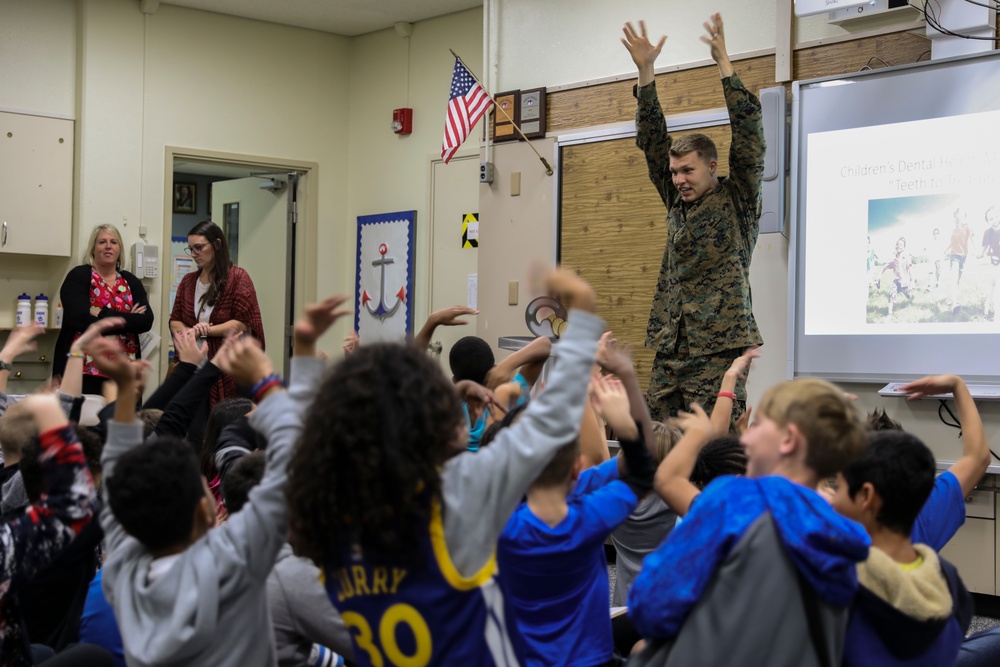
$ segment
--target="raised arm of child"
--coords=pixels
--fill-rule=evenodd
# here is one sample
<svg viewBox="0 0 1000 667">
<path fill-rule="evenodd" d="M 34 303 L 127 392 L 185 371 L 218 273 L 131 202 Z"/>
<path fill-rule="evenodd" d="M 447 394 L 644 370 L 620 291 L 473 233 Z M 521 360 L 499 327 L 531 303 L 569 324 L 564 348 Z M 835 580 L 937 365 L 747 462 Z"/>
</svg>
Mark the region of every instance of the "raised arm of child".
<svg viewBox="0 0 1000 667">
<path fill-rule="evenodd" d="M 480 311 L 464 306 L 455 305 L 434 312 L 430 315 L 421 329 L 414 337 L 413 342 L 421 349 L 425 349 L 430 345 L 434 332 L 438 326 L 459 326 L 468 324 L 468 320 L 457 319 L 466 315 L 477 315 Z"/>
<path fill-rule="evenodd" d="M 603 370 L 617 377 L 621 382 L 628 397 L 631 417 L 639 424 L 642 431 L 643 438 L 648 448 L 653 443 L 654 438 L 650 416 L 644 394 L 638 382 L 633 361 L 630 355 L 618 347 L 611 337 L 611 331 L 604 334 L 598 349 L 597 360 Z"/>
<path fill-rule="evenodd" d="M 489 388 L 493 389 L 507 382 L 511 381 L 518 372 L 522 374 L 529 387 L 533 385 L 539 376 L 545 362 L 551 354 L 552 343 L 548 337 L 540 336 L 533 340 L 521 349 L 513 352 L 499 362 L 486 374 L 486 383 Z"/>
<path fill-rule="evenodd" d="M 989 445 L 979 412 L 965 382 L 958 375 L 937 375 L 925 377 L 905 385 L 900 389 L 908 394 L 908 400 L 914 400 L 924 396 L 945 393 L 952 393 L 962 431 L 962 456 L 948 469 L 958 480 L 961 486 L 963 497 L 968 496 L 985 474 L 990 461 Z"/>
<path fill-rule="evenodd" d="M 0 351 L 0 361 L 7 365 L 12 364 L 17 357 L 37 349 L 36 339 L 44 333 L 45 329 L 41 326 L 32 324 L 16 328 L 9 333 L 6 341 Z M 0 370 L 0 416 L 6 408 L 6 393 L 10 370 L 5 368 Z"/>
<path fill-rule="evenodd" d="M 751 364 L 753 360 L 760 357 L 760 351 L 758 347 L 751 347 L 740 356 L 735 359 L 729 369 L 725 372 L 711 416 L 711 421 L 715 435 L 721 436 L 729 432 L 737 382 L 741 379 L 745 381 Z"/>
<path fill-rule="evenodd" d="M 620 478 L 629 485 L 638 498 L 642 498 L 651 490 L 656 467 L 637 420 L 632 415 L 630 398 L 622 382 L 608 377 L 602 377 L 592 382 L 591 387 L 592 399 L 599 414 L 614 430 L 618 435 L 623 454 L 618 460 Z"/>
<path fill-rule="evenodd" d="M 224 540 L 245 558 L 250 575 L 264 580 L 272 569 L 279 550 L 287 539 L 287 505 L 285 493 L 288 463 L 294 445 L 302 432 L 303 414 L 312 401 L 315 388 L 325 369 L 325 363 L 318 355 L 316 342 L 336 320 L 352 311 L 340 308 L 349 298 L 345 296 L 336 296 L 307 307 L 293 328 L 293 353 L 290 384 L 287 392 L 282 389 L 279 378 L 273 374 L 270 361 L 253 339 L 234 340 L 226 354 L 215 357 L 221 369 L 234 377 L 241 385 L 254 387 L 254 399 L 259 405 L 250 418 L 252 426 L 265 437 L 268 443 L 265 473 L 259 485 L 250 492 L 246 505 L 217 530 L 214 539 Z"/>
<path fill-rule="evenodd" d="M 605 323 L 593 314 L 596 309 L 596 296 L 588 284 L 570 271 L 556 270 L 548 276 L 547 285 L 551 294 L 571 309 L 569 323 L 560 343 L 560 357 L 544 389 L 534 398 L 514 425 L 501 431 L 490 446 L 475 453 L 463 453 L 448 460 L 442 472 L 442 499 L 445 543 L 456 570 L 465 577 L 479 571 L 492 557 L 500 533 L 529 486 L 561 446 L 577 437 L 587 396 L 587 388 L 598 340 Z"/>
<path fill-rule="evenodd" d="M 655 472 L 654 488 L 658 494 L 677 515 L 682 517 L 686 515 L 694 499 L 701 492 L 689 479 L 702 448 L 711 440 L 714 434 L 712 423 L 702 408 L 696 404 L 691 404 L 692 412 L 681 412 L 673 422 L 685 434 L 671 450 Z"/>
</svg>

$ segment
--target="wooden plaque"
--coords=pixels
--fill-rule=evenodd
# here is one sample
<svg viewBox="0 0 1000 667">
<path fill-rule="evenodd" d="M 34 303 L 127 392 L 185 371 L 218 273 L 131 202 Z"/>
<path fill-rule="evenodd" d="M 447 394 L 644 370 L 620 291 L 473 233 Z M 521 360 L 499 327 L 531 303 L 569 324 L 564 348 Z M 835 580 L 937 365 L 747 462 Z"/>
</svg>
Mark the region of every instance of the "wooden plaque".
<svg viewBox="0 0 1000 667">
<path fill-rule="evenodd" d="M 494 126 L 493 139 L 494 143 L 514 140 L 519 138 L 513 124 L 520 122 L 520 91 L 509 91 L 495 95 L 496 104 L 498 108 L 494 110 Z M 503 115 L 505 110 L 507 116 Z"/>
</svg>

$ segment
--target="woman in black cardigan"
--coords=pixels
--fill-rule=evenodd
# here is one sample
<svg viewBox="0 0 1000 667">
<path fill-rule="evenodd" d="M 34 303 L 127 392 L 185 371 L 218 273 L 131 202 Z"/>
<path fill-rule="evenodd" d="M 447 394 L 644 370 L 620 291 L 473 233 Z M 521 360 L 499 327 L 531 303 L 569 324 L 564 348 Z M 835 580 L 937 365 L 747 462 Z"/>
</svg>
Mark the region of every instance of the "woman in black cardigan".
<svg viewBox="0 0 1000 667">
<path fill-rule="evenodd" d="M 72 342 L 97 319 L 113 316 L 124 318 L 126 323 L 123 328 L 109 333 L 117 336 L 128 353 L 136 360 L 141 356 L 138 335 L 151 329 L 154 317 L 146 292 L 138 277 L 121 269 L 122 239 L 117 229 L 111 224 L 97 226 L 91 234 L 84 264 L 73 268 L 65 278 L 60 289 L 60 298 L 64 311 L 63 325 L 54 351 L 53 376 L 61 376 L 65 368 L 67 358 Z M 90 358 L 84 358 L 83 393 L 100 395 L 105 377 L 95 368 Z"/>
</svg>

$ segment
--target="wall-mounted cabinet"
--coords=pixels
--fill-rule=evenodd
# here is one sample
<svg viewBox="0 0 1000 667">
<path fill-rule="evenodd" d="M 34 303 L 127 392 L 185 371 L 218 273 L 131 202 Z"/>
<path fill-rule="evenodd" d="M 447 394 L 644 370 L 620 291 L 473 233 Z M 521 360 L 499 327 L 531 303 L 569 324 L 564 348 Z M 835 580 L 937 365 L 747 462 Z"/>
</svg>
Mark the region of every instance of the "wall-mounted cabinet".
<svg viewBox="0 0 1000 667">
<path fill-rule="evenodd" d="M 71 252 L 74 132 L 74 122 L 69 120 L 4 112 L 0 112 L 0 253 L 57 256 L 69 256 Z"/>
</svg>

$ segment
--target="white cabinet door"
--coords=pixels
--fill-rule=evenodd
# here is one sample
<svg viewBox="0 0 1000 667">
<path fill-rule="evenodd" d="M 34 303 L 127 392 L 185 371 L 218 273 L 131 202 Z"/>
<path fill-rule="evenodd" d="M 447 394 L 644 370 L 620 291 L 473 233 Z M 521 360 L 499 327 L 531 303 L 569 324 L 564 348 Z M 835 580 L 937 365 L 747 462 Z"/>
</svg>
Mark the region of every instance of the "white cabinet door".
<svg viewBox="0 0 1000 667">
<path fill-rule="evenodd" d="M 57 256 L 69 256 L 71 251 L 74 130 L 74 122 L 69 120 L 0 112 L 0 253 Z"/>
</svg>

